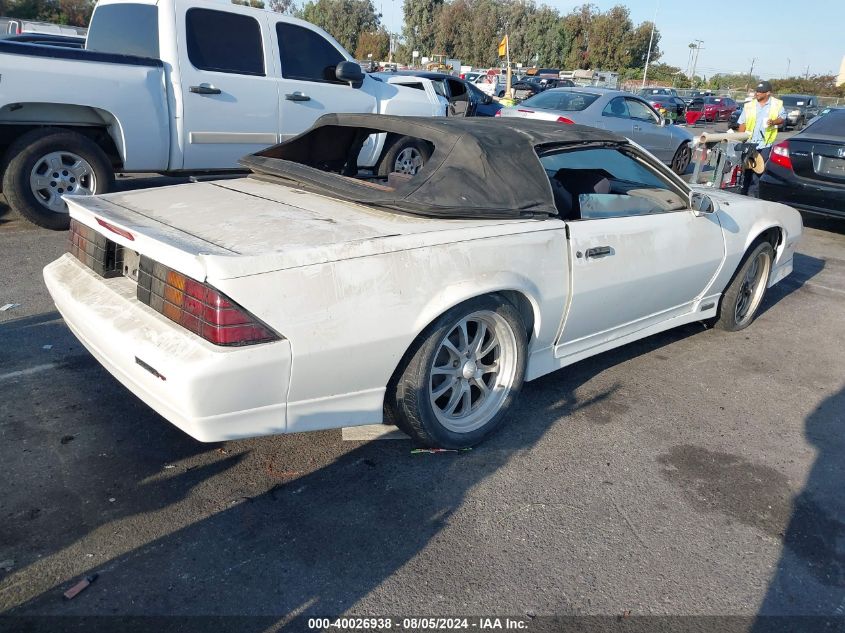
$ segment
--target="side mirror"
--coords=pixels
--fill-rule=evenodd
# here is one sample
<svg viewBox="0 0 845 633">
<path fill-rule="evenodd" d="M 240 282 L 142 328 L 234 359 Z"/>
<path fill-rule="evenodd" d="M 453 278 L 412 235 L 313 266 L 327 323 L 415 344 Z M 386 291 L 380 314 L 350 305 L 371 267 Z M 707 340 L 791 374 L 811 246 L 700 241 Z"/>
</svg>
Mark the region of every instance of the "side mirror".
<svg viewBox="0 0 845 633">
<path fill-rule="evenodd" d="M 715 213 L 715 207 L 708 195 L 697 191 L 690 192 L 690 206 L 696 215 L 699 216 Z"/>
<path fill-rule="evenodd" d="M 360 88 L 363 83 L 364 77 L 364 73 L 359 64 L 347 61 L 343 61 L 338 64 L 335 71 L 335 74 L 338 80 L 349 83 L 354 88 Z"/>
</svg>

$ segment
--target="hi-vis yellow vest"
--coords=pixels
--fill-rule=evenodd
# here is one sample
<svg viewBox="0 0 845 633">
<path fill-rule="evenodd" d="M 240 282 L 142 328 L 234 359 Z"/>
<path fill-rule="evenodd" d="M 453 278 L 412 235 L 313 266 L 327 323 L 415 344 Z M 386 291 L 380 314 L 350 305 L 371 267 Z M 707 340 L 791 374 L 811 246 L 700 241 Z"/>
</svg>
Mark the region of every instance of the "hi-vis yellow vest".
<svg viewBox="0 0 845 633">
<path fill-rule="evenodd" d="M 754 132 L 756 122 L 757 102 L 755 98 L 744 104 L 745 124 L 750 139 Z M 777 117 L 783 107 L 783 102 L 773 97 L 769 97 L 769 107 L 768 116 L 769 120 Z M 764 144 L 768 146 L 774 144 L 778 131 L 777 125 L 764 128 L 763 133 Z"/>
</svg>

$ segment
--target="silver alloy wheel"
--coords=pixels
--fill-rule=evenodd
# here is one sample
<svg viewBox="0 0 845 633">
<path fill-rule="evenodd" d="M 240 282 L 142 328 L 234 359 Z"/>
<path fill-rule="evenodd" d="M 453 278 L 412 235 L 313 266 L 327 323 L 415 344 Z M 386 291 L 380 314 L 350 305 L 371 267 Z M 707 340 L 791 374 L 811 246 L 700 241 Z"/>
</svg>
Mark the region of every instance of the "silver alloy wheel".
<svg viewBox="0 0 845 633">
<path fill-rule="evenodd" d="M 466 316 L 453 326 L 438 346 L 429 373 L 429 397 L 435 417 L 446 429 L 458 433 L 469 433 L 483 426 L 498 413 L 511 391 L 517 373 L 518 353 L 516 336 L 507 320 L 495 312 L 488 310 L 482 310 Z"/>
<path fill-rule="evenodd" d="M 747 271 L 741 285 L 735 308 L 735 321 L 738 326 L 744 325 L 754 316 L 764 294 L 769 277 L 771 265 L 771 257 L 764 251 L 757 254 Z"/>
<path fill-rule="evenodd" d="M 410 175 L 415 175 L 423 165 L 423 158 L 421 153 L 416 147 L 405 147 L 396 157 L 393 171 Z"/>
<path fill-rule="evenodd" d="M 96 177 L 93 167 L 84 159 L 75 153 L 64 151 L 56 151 L 48 154 L 37 160 L 30 174 L 30 186 L 36 200 L 46 208 L 55 213 L 67 213 L 67 207 L 62 199 L 62 195 L 93 195 L 96 190 Z"/>
</svg>

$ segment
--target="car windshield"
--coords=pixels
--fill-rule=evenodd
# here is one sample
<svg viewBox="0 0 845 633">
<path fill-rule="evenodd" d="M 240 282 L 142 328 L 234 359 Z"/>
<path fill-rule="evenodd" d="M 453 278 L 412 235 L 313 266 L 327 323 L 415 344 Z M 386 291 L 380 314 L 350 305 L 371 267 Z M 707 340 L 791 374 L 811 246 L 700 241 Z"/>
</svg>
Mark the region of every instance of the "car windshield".
<svg viewBox="0 0 845 633">
<path fill-rule="evenodd" d="M 536 95 L 522 102 L 521 106 L 526 106 L 547 109 L 566 111 L 581 111 L 585 109 L 600 97 L 599 95 L 591 93 L 555 91 L 553 90 Z"/>
<path fill-rule="evenodd" d="M 785 106 L 801 106 L 806 104 L 807 99 L 806 97 L 792 96 L 785 96 L 781 98 L 781 99 Z"/>
</svg>

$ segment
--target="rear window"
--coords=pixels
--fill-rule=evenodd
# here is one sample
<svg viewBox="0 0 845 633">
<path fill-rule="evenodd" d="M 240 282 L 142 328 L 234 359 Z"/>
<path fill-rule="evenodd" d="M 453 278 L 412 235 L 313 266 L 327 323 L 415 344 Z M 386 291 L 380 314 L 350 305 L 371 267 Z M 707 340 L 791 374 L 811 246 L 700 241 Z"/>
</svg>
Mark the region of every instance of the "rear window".
<svg viewBox="0 0 845 633">
<path fill-rule="evenodd" d="M 99 5 L 93 13 L 85 48 L 97 52 L 127 55 L 157 59 L 159 55 L 158 24 L 157 6 L 142 4 L 121 4 Z"/>
<path fill-rule="evenodd" d="M 781 99 L 785 106 L 799 106 L 807 104 L 808 98 L 806 97 L 785 96 Z"/>
<path fill-rule="evenodd" d="M 318 82 L 341 83 L 336 76 L 336 67 L 341 62 L 346 61 L 345 57 L 325 38 L 313 30 L 300 26 L 283 22 L 276 23 L 276 29 L 280 53 L 282 74 L 284 78 Z"/>
<path fill-rule="evenodd" d="M 831 136 L 837 136 L 845 138 L 845 110 L 831 110 L 829 113 L 815 121 L 810 128 L 813 134 L 823 134 Z"/>
<path fill-rule="evenodd" d="M 521 106 L 526 106 L 540 108 L 567 111 L 581 111 L 585 109 L 597 99 L 599 95 L 590 93 L 570 92 L 563 92 L 547 91 L 534 96 L 522 102 Z"/>
<path fill-rule="evenodd" d="M 235 74 L 264 76 L 263 47 L 259 23 L 253 17 L 229 12 L 195 8 L 191 8 L 186 15 L 186 34 L 188 57 L 196 69 Z"/>
</svg>

